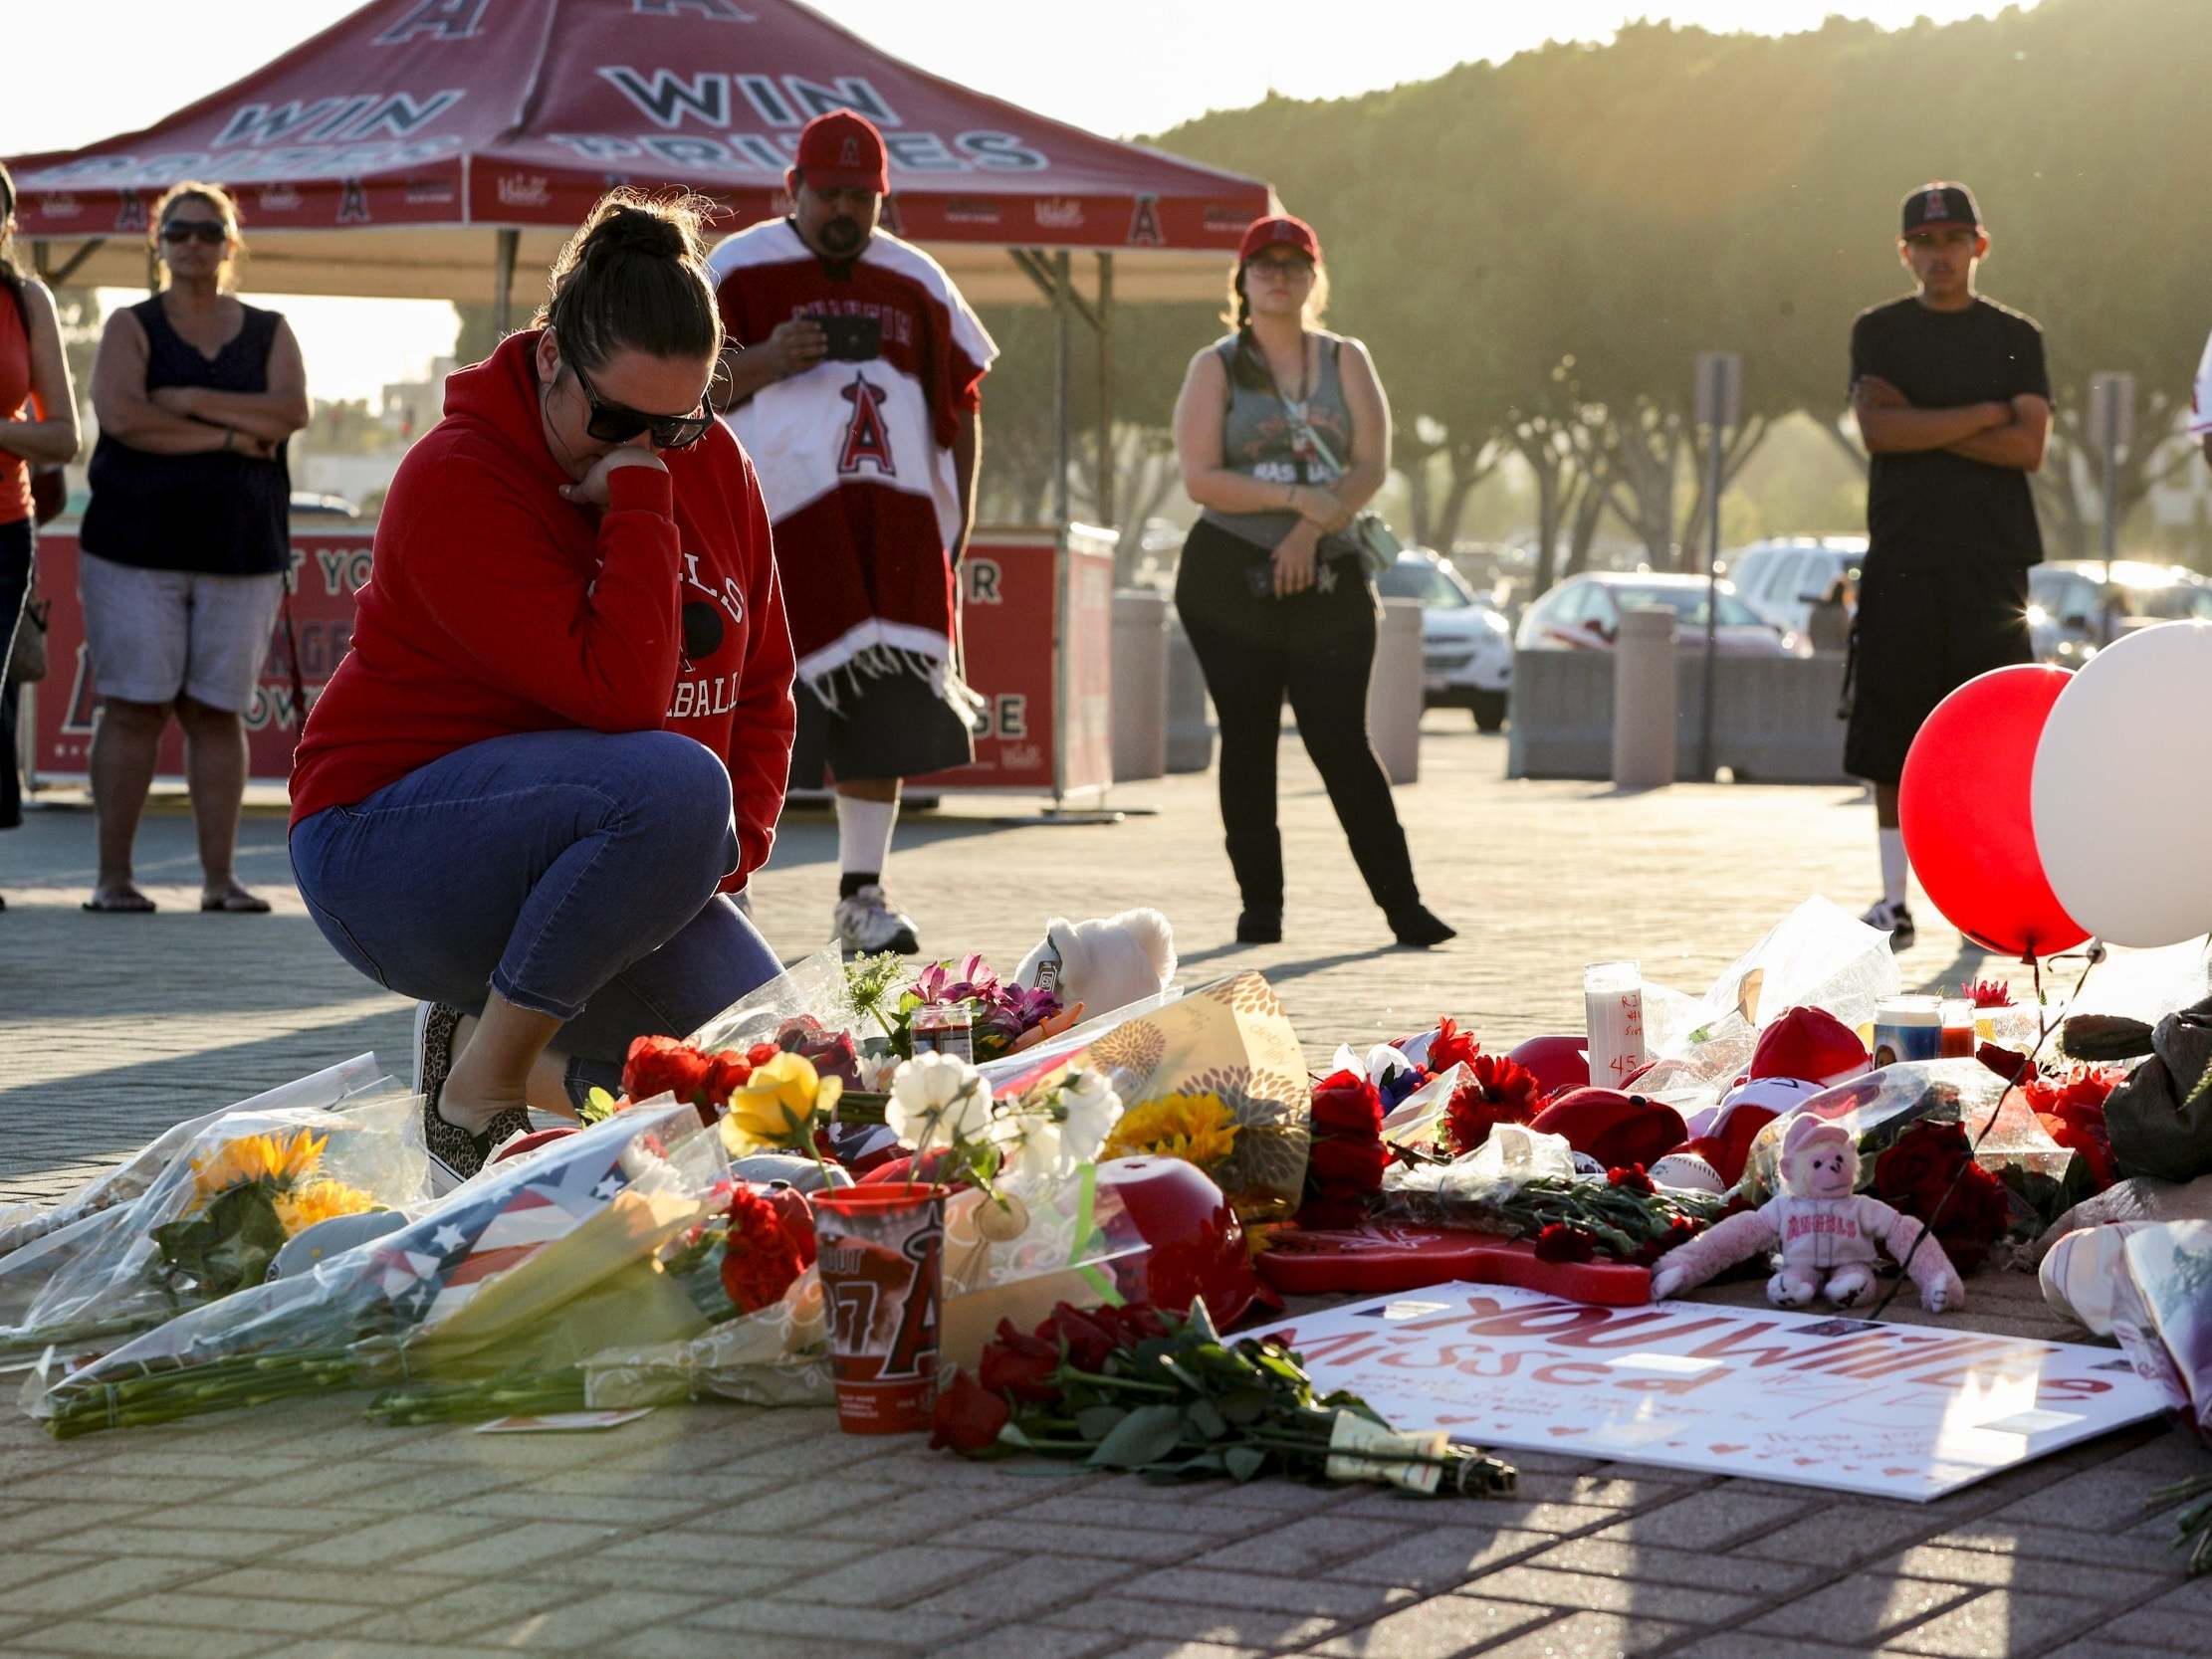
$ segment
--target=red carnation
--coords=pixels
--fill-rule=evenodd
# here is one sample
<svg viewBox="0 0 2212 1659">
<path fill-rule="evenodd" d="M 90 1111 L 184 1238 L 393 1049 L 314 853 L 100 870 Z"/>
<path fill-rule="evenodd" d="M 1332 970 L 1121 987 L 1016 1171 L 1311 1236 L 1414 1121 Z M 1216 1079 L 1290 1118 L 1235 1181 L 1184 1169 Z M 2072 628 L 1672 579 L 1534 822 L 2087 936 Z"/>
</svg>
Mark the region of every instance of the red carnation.
<svg viewBox="0 0 2212 1659">
<path fill-rule="evenodd" d="M 1454 1021 L 1447 1016 L 1439 1019 L 1438 1031 L 1428 1050 L 1426 1064 L 1431 1074 L 1441 1074 L 1455 1064 L 1472 1064 L 1479 1052 L 1479 1044 L 1468 1034 L 1458 1031 Z"/>
<path fill-rule="evenodd" d="M 721 1272 L 722 1285 L 731 1302 L 744 1313 L 752 1313 L 777 1302 L 803 1270 L 800 1256 L 774 1205 L 746 1185 L 734 1188 L 729 1209 L 729 1226 Z"/>
<path fill-rule="evenodd" d="M 1061 1396 L 1057 1376 L 1062 1358 L 1057 1344 L 1015 1330 L 1009 1321 L 999 1321 L 996 1339 L 984 1348 L 978 1368 L 982 1386 L 995 1393 L 1009 1394 L 1018 1399 L 1041 1403 L 1055 1402 Z"/>
<path fill-rule="evenodd" d="M 734 1093 L 748 1084 L 754 1069 L 752 1064 L 734 1050 L 724 1050 L 712 1056 L 704 1084 L 706 1104 L 717 1108 L 726 1107 Z"/>
<path fill-rule="evenodd" d="M 802 1267 L 814 1265 L 816 1258 L 816 1243 L 812 1209 L 805 1195 L 790 1187 L 778 1185 L 768 1189 L 762 1197 L 774 1211 L 783 1230 L 793 1246 Z"/>
<path fill-rule="evenodd" d="M 1468 1065 L 1473 1078 L 1454 1091 L 1445 1111 L 1446 1138 L 1451 1150 L 1461 1156 L 1486 1142 L 1491 1129 L 1501 1123 L 1525 1124 L 1534 1118 L 1542 1105 L 1541 1087 L 1532 1072 L 1503 1056 L 1476 1055 Z"/>
<path fill-rule="evenodd" d="M 1340 1070 L 1313 1087 L 1311 1113 L 1314 1130 L 1373 1138 L 1379 1134 L 1384 1114 L 1380 1095 L 1371 1081 L 1350 1070 Z"/>
<path fill-rule="evenodd" d="M 978 1382 L 965 1371 L 956 1371 L 951 1384 L 939 1390 L 933 1409 L 931 1447 L 971 1454 L 985 1451 L 996 1443 L 998 1434 L 1012 1416 L 1006 1401 Z"/>
<path fill-rule="evenodd" d="M 761 1042 L 750 1046 L 744 1056 L 749 1065 L 756 1067 L 766 1064 L 782 1051 L 775 1042 Z"/>
<path fill-rule="evenodd" d="M 1655 1191 L 1655 1186 L 1641 1162 L 1624 1167 L 1616 1167 L 1608 1171 L 1608 1181 L 1611 1186 L 1649 1195 Z"/>
<path fill-rule="evenodd" d="M 2037 1078 L 2022 1086 L 2028 1103 L 2053 1141 L 2081 1156 L 2096 1187 L 2101 1190 L 2118 1178 L 2105 1118 L 2106 1098 L 2127 1075 L 2118 1067 L 2080 1066 L 2060 1079 Z"/>
<path fill-rule="evenodd" d="M 705 1097 L 706 1084 L 713 1062 L 707 1055 L 671 1036 L 642 1036 L 634 1040 L 627 1051 L 622 1077 L 622 1091 L 633 1101 L 643 1101 L 665 1092 L 684 1102 L 699 1106 Z"/>
<path fill-rule="evenodd" d="M 1560 1223 L 1550 1223 L 1539 1230 L 1534 1245 L 1534 1254 L 1538 1260 L 1554 1263 L 1585 1263 L 1593 1260 L 1597 1252 L 1597 1240 L 1584 1230 Z"/>
</svg>

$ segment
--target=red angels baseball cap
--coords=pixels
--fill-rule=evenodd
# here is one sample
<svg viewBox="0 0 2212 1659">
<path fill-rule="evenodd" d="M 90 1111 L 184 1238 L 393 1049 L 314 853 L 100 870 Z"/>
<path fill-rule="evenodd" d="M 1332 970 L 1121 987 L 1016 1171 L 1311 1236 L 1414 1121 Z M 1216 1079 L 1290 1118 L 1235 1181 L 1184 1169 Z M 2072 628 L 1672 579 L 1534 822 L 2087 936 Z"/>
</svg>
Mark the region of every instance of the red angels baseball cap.
<svg viewBox="0 0 2212 1659">
<path fill-rule="evenodd" d="M 826 190 L 860 189 L 888 195 L 887 153 L 881 133 L 871 121 L 851 109 L 840 109 L 815 117 L 801 131 L 794 165 L 815 188 Z"/>
<path fill-rule="evenodd" d="M 1242 265 L 1270 246 L 1287 246 L 1319 265 L 1321 256 L 1318 238 L 1310 226 L 1296 216 L 1280 215 L 1255 219 L 1244 233 L 1238 252 L 1238 264 Z"/>
</svg>

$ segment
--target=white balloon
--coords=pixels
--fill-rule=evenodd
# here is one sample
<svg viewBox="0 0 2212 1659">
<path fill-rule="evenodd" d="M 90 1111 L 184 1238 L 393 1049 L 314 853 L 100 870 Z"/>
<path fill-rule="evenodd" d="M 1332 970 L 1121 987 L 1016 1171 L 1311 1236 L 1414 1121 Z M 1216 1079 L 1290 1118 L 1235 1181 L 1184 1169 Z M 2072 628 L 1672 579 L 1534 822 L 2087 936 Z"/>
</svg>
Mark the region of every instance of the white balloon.
<svg viewBox="0 0 2212 1659">
<path fill-rule="evenodd" d="M 2141 628 L 2100 653 L 2074 676 L 2053 707 L 2035 753 L 2031 797 L 2034 831 L 2044 870 L 2057 898 L 2078 923 L 2108 943 L 2146 948 L 2171 944 L 2212 930 L 2212 858 L 2205 855 L 2206 828 L 2212 818 L 2212 622 L 2174 622 Z"/>
</svg>

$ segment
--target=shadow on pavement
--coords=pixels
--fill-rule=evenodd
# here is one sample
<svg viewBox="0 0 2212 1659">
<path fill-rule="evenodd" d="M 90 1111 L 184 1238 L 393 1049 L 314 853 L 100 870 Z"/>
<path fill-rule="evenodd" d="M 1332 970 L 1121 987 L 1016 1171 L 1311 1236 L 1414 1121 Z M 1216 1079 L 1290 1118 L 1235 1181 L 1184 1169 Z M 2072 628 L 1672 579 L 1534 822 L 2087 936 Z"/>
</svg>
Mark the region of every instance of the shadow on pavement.
<svg viewBox="0 0 2212 1659">
<path fill-rule="evenodd" d="M 228 1106 L 371 1050 L 403 1087 L 408 1083 L 410 1016 L 407 1006 L 345 1022 L 182 1055 L 124 1058 L 115 1066 L 51 1083 L 0 1090 L 0 1121 L 10 1128 L 0 1158 L 0 1174 L 35 1174 L 47 1168 L 113 1159 L 142 1145 L 179 1121 Z"/>
</svg>

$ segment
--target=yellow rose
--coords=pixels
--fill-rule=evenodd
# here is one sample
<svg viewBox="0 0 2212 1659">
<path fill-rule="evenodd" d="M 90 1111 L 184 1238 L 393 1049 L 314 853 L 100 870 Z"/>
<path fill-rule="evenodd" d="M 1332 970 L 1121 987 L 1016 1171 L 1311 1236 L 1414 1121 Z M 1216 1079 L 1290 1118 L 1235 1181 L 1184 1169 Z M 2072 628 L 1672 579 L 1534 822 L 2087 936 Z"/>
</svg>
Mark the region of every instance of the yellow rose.
<svg viewBox="0 0 2212 1659">
<path fill-rule="evenodd" d="M 788 1143 L 802 1140 L 810 1128 L 822 1086 L 812 1062 L 796 1052 L 782 1052 L 753 1071 L 750 1082 L 730 1098 L 727 1122 L 746 1135 L 761 1141 Z"/>
</svg>

